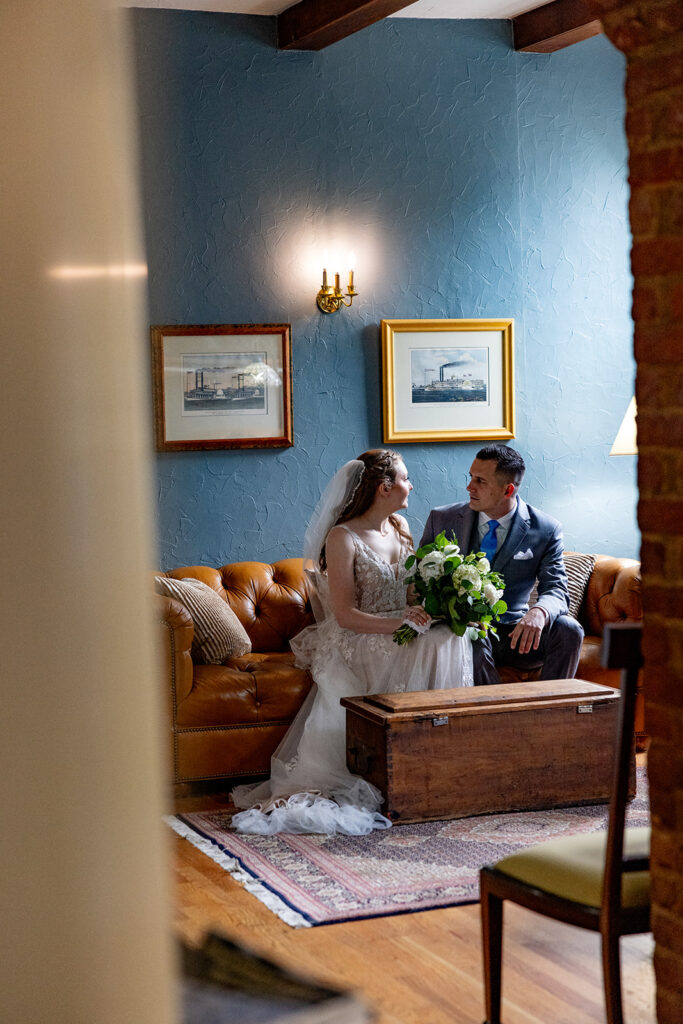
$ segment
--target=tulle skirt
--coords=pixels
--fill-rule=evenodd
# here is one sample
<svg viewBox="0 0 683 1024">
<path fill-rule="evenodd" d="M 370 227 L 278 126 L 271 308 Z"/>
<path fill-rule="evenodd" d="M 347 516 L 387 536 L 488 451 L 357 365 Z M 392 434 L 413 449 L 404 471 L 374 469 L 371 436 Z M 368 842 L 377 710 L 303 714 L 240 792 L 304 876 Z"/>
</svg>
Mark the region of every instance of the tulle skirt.
<svg viewBox="0 0 683 1024">
<path fill-rule="evenodd" d="M 262 834 L 288 833 L 339 833 L 361 835 L 392 823 L 378 811 L 383 800 L 380 791 L 364 780 L 351 774 L 346 767 L 346 730 L 345 709 L 339 704 L 342 697 L 378 693 L 415 691 L 473 685 L 471 640 L 455 636 L 445 625 L 436 625 L 406 646 L 398 646 L 388 634 L 358 634 L 340 628 L 332 618 L 306 629 L 290 642 L 298 665 L 311 669 L 315 684 L 272 759 L 270 778 L 261 784 L 237 787 L 232 794 L 236 807 L 248 808 L 233 816 L 232 823 L 238 831 Z M 387 612 L 396 617 L 401 612 Z"/>
</svg>

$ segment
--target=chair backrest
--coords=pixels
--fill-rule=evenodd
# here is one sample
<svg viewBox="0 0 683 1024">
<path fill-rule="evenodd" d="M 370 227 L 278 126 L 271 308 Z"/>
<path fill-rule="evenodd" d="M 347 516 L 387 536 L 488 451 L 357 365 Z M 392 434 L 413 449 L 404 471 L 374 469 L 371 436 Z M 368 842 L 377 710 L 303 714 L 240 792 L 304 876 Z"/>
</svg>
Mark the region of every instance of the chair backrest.
<svg viewBox="0 0 683 1024">
<path fill-rule="evenodd" d="M 603 912 L 607 914 L 618 913 L 621 906 L 622 876 L 625 865 L 623 852 L 625 819 L 630 771 L 633 759 L 635 710 L 638 676 L 642 661 L 641 645 L 642 623 L 626 622 L 606 624 L 603 640 L 602 655 L 602 667 L 622 669 L 621 694 L 612 793 L 610 804 L 605 870 L 603 885 Z"/>
</svg>

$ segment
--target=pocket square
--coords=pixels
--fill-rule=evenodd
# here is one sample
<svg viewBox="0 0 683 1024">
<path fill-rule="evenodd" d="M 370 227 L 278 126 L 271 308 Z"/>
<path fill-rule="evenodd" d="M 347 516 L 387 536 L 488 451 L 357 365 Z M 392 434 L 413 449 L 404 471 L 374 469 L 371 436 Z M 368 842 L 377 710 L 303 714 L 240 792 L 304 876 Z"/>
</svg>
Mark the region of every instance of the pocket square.
<svg viewBox="0 0 683 1024">
<path fill-rule="evenodd" d="M 534 558 L 533 552 L 530 548 L 525 551 L 519 551 L 513 556 L 513 560 L 526 560 Z"/>
</svg>

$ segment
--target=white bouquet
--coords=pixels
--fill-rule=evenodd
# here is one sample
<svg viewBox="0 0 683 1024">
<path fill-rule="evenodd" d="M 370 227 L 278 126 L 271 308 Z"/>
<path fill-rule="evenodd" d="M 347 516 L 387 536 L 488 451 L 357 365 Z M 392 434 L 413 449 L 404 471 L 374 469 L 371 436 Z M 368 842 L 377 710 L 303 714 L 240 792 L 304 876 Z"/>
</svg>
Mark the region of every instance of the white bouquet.
<svg viewBox="0 0 683 1024">
<path fill-rule="evenodd" d="M 406 560 L 405 567 L 413 572 L 406 578 L 406 584 L 411 584 L 420 597 L 420 602 L 433 619 L 443 620 L 455 634 L 462 636 L 471 626 L 475 637 L 484 638 L 489 632 L 498 635 L 494 624 L 507 609 L 507 603 L 503 601 L 504 581 L 501 575 L 491 570 L 490 564 L 483 552 L 473 553 L 463 556 L 454 540 L 448 541 L 443 531 L 432 543 L 422 546 Z M 410 625 L 403 625 L 393 633 L 393 639 L 400 645 L 411 642 L 419 634 Z"/>
</svg>

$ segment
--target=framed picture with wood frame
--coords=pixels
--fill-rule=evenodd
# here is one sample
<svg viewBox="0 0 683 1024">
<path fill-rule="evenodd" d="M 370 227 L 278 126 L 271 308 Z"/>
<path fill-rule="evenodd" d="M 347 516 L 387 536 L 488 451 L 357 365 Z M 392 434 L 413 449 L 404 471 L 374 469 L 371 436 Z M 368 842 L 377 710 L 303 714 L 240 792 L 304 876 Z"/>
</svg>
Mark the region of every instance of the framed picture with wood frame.
<svg viewBox="0 0 683 1024">
<path fill-rule="evenodd" d="M 449 441 L 507 440 L 514 437 L 514 321 L 510 319 L 393 319 L 381 321 L 383 398 L 383 441 L 395 443 Z"/>
<path fill-rule="evenodd" d="M 289 324 L 191 325 L 152 326 L 151 331 L 156 439 L 157 451 L 176 451 L 244 448 L 277 448 L 293 446 L 292 409 L 291 329 Z"/>
</svg>

